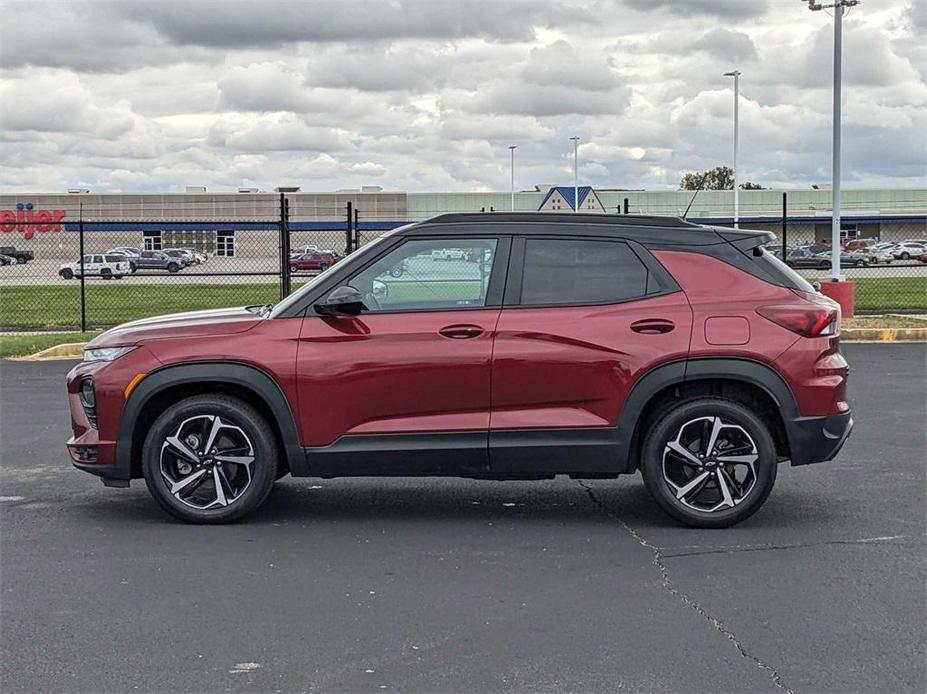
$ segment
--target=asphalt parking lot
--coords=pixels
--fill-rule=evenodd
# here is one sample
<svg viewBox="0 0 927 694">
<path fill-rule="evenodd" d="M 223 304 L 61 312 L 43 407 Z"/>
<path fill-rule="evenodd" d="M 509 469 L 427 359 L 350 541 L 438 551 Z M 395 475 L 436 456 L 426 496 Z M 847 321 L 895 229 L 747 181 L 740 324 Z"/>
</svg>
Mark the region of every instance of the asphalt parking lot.
<svg viewBox="0 0 927 694">
<path fill-rule="evenodd" d="M 805 468 L 781 467 L 776 487 L 763 510 L 738 527 L 718 532 L 677 527 L 654 507 L 637 476 L 617 480 L 494 483 L 456 480 L 282 480 L 266 505 L 249 523 L 222 527 L 190 527 L 167 519 L 138 482 L 127 490 L 110 489 L 71 468 L 62 444 L 70 434 L 62 380 L 72 362 L 0 363 L 0 640 L 0 688 L 3 692 L 434 691 L 783 692 L 863 691 L 920 692 L 927 690 L 925 515 L 927 506 L 926 345 L 846 345 L 857 428 L 836 462 Z"/>
</svg>

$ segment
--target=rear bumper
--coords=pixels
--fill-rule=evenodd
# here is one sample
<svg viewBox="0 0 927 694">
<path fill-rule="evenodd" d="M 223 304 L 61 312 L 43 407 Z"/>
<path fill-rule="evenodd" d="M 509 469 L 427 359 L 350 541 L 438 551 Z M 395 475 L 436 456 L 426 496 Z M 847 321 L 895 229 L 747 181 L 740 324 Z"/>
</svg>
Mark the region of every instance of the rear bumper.
<svg viewBox="0 0 927 694">
<path fill-rule="evenodd" d="M 814 417 L 803 417 L 786 422 L 786 426 L 791 454 L 791 464 L 795 466 L 830 461 L 837 455 L 852 431 L 854 423 L 850 412 L 840 414 Z"/>
</svg>

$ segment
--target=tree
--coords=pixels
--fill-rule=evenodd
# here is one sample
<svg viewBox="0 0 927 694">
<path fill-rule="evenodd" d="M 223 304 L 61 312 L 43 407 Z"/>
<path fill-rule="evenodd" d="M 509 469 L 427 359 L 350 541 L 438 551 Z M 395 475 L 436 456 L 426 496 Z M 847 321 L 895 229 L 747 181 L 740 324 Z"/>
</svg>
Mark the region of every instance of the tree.
<svg viewBox="0 0 927 694">
<path fill-rule="evenodd" d="M 685 172 L 680 183 L 680 190 L 734 190 L 734 171 L 728 166 L 719 166 L 709 170 L 698 172 Z M 739 185 L 741 190 L 764 190 L 763 186 L 749 181 Z"/>
<path fill-rule="evenodd" d="M 725 166 L 720 166 L 706 171 L 696 172 L 685 172 L 680 183 L 680 189 L 685 190 L 733 190 L 734 178 L 732 168 Z"/>
</svg>

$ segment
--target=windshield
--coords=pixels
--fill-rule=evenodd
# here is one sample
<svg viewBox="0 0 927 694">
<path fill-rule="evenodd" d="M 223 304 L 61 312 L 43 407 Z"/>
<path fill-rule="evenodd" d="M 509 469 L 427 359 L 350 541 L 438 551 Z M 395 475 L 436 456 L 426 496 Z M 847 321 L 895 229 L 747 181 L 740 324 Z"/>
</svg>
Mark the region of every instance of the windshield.
<svg viewBox="0 0 927 694">
<path fill-rule="evenodd" d="M 270 317 L 275 318 L 292 306 L 297 303 L 318 284 L 325 281 L 333 272 L 342 270 L 344 266 L 339 263 L 331 266 L 310 280 L 273 307 Z M 392 237 L 393 233 L 387 233 L 371 242 L 366 244 L 346 258 L 343 262 L 353 264 L 361 260 L 370 254 L 375 252 L 385 239 Z"/>
</svg>

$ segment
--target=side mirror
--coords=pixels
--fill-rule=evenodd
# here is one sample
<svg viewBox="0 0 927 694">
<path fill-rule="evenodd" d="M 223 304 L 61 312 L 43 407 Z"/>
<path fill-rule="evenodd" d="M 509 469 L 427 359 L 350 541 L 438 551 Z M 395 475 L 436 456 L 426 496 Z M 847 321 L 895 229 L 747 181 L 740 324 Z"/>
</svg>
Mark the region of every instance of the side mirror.
<svg viewBox="0 0 927 694">
<path fill-rule="evenodd" d="M 314 309 L 318 314 L 336 316 L 355 316 L 368 309 L 363 302 L 363 296 L 357 289 L 349 285 L 345 285 L 335 289 L 320 302 L 314 305 Z"/>
</svg>

